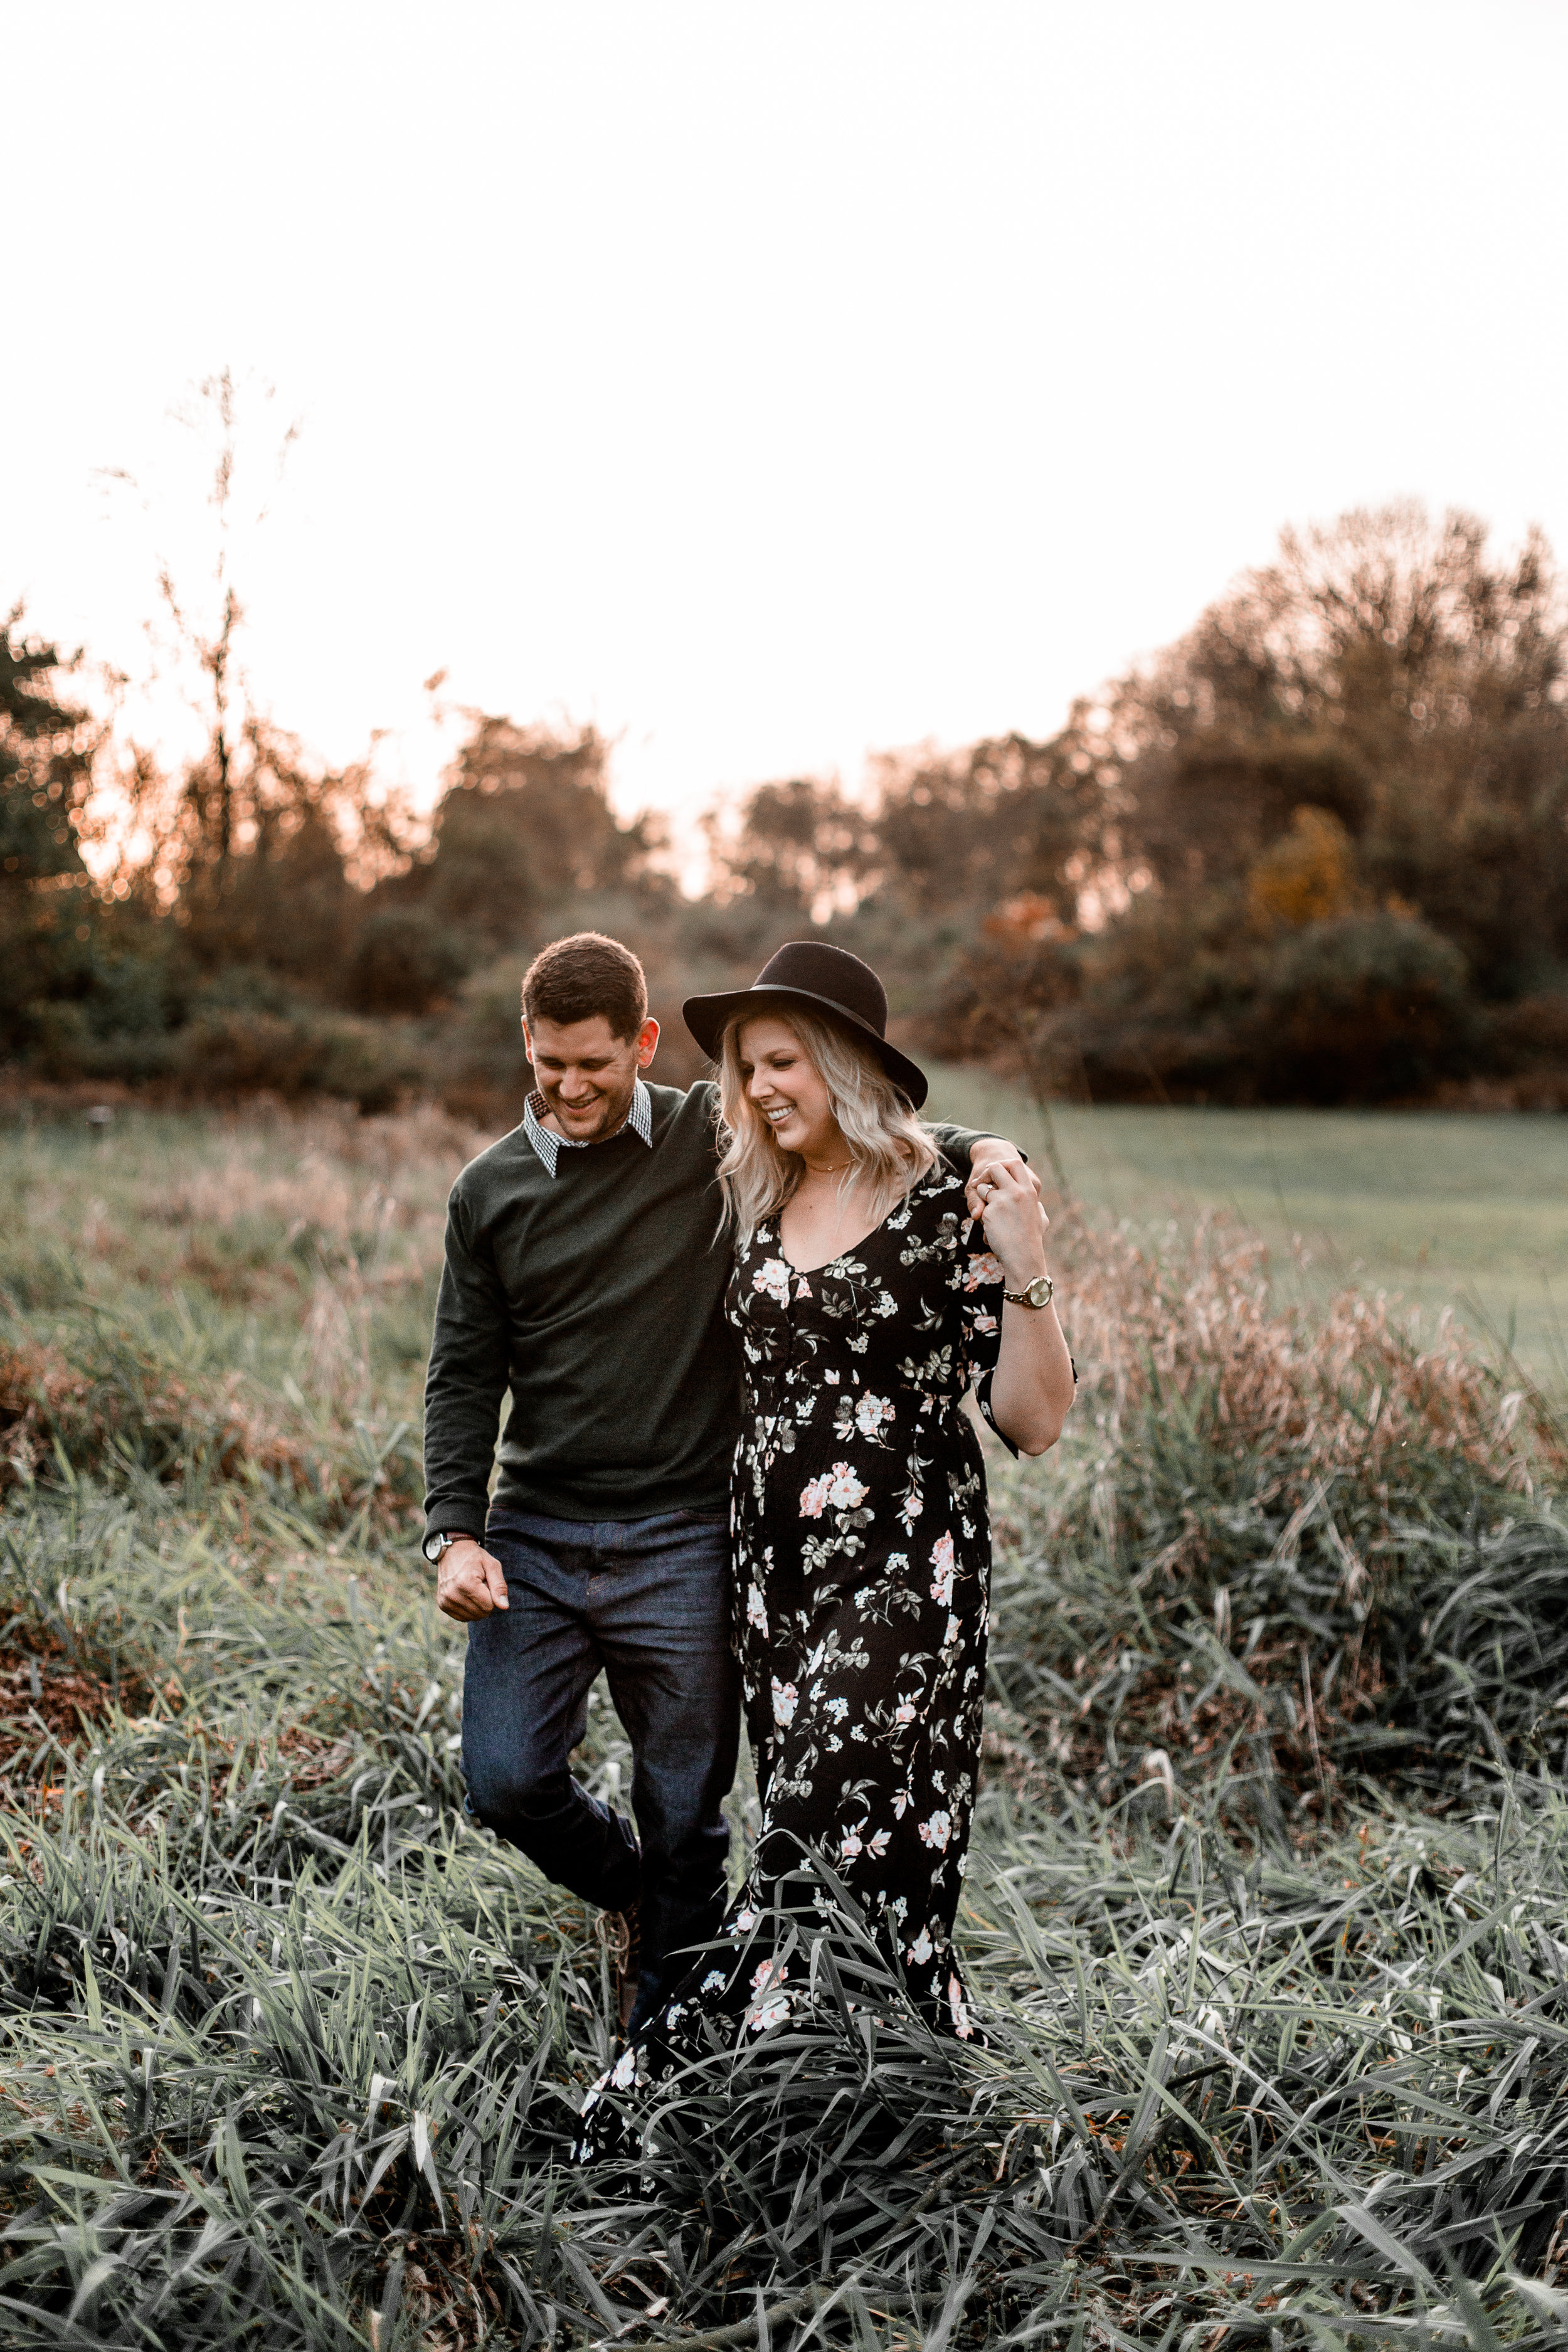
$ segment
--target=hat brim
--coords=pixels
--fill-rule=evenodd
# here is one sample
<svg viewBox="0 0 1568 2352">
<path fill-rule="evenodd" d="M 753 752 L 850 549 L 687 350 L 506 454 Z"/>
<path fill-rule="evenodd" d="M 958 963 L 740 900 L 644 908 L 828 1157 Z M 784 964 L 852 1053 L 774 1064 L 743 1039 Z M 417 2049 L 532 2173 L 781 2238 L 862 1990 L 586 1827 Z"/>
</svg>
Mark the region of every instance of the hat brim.
<svg viewBox="0 0 1568 2352">
<path fill-rule="evenodd" d="M 735 1015 L 765 1013 L 773 1003 L 806 1005 L 849 1029 L 870 1048 L 887 1074 L 917 1110 L 925 1104 L 930 1084 L 921 1068 L 890 1044 L 858 1014 L 835 1001 L 815 992 L 771 984 L 764 986 L 698 996 L 685 1001 L 681 1013 L 690 1034 L 710 1059 L 717 1061 L 725 1027 Z"/>
</svg>

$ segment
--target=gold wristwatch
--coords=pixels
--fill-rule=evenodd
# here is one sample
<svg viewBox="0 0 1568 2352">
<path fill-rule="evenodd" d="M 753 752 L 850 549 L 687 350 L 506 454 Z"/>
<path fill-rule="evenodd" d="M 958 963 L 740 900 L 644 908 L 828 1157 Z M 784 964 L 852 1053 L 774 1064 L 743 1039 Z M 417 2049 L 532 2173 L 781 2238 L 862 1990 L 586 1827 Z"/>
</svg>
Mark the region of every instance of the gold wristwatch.
<svg viewBox="0 0 1568 2352">
<path fill-rule="evenodd" d="M 1017 1293 L 1004 1288 L 1003 1297 L 1006 1302 L 1041 1310 L 1051 1302 L 1054 1292 L 1053 1280 L 1047 1274 L 1035 1278 Z"/>
</svg>

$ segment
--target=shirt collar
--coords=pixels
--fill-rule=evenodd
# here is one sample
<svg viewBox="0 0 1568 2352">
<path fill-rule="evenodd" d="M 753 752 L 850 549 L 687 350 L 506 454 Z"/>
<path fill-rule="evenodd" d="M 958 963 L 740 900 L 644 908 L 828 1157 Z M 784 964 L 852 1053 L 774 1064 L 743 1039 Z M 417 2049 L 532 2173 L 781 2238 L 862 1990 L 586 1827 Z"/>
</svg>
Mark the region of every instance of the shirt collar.
<svg viewBox="0 0 1568 2352">
<path fill-rule="evenodd" d="M 591 1149 L 590 1142 L 563 1137 L 542 1125 L 546 1109 L 542 1095 L 535 1089 L 526 1099 L 523 1124 L 525 1137 L 552 1181 L 556 1173 L 561 1151 Z M 635 1086 L 631 1107 L 622 1132 L 631 1131 L 650 1150 L 652 1143 L 651 1094 L 646 1083 L 639 1077 Z"/>
</svg>

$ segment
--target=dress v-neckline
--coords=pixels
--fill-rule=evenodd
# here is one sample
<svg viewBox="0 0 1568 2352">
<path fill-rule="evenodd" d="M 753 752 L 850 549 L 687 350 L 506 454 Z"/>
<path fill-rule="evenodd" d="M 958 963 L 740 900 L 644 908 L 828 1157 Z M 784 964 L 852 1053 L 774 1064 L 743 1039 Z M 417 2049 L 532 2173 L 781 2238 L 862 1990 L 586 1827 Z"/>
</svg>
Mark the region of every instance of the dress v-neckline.
<svg viewBox="0 0 1568 2352">
<path fill-rule="evenodd" d="M 899 1210 L 911 1202 L 928 1181 L 932 1171 L 928 1171 L 863 1234 L 827 1260 L 808 1267 L 798 1266 L 788 1255 L 783 1234 L 783 1211 L 779 1213 L 775 1221 L 778 1227 L 777 1242 L 779 1255 L 793 1275 L 802 1278 L 808 1278 L 838 1265 L 853 1253 L 862 1249 L 883 1231 Z"/>
</svg>

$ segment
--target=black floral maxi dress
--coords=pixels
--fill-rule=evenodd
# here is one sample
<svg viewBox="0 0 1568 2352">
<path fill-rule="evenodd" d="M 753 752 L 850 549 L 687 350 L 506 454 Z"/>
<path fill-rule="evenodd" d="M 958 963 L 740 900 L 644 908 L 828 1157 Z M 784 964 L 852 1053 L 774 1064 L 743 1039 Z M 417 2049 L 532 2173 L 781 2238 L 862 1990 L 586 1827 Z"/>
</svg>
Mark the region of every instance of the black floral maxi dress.
<svg viewBox="0 0 1568 2352">
<path fill-rule="evenodd" d="M 790 1959 L 759 1953 L 757 1929 L 807 1848 L 824 1859 L 900 1967 L 910 1994 L 933 2025 L 966 2039 L 975 2031 L 952 1940 L 976 1790 L 986 1653 L 990 1537 L 981 1444 L 960 1403 L 973 1380 L 984 1416 L 1000 1342 L 1003 1271 L 967 1212 L 963 1180 L 942 1160 L 853 1251 L 803 1275 L 784 1258 L 775 1218 L 738 1254 L 726 1308 L 742 1339 L 745 1397 L 731 1487 L 737 1644 L 763 1815 L 750 1876 L 720 1931 L 744 1948 L 732 1966 L 713 1951 L 688 1975 L 642 2042 L 626 2051 L 584 2101 L 577 2152 L 582 2159 L 629 2153 L 637 2143 L 628 2095 L 714 2046 L 714 2030 L 757 2033 L 791 2015 Z"/>
</svg>

